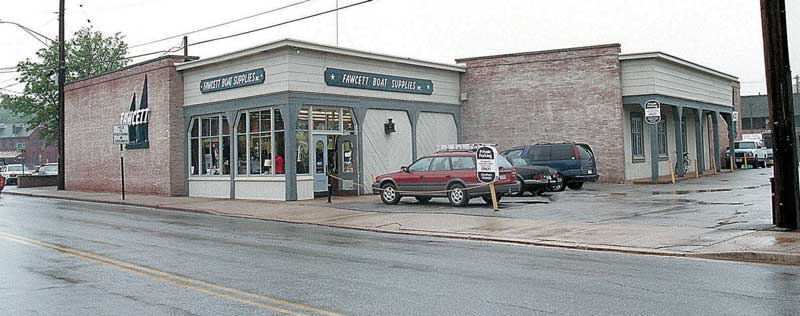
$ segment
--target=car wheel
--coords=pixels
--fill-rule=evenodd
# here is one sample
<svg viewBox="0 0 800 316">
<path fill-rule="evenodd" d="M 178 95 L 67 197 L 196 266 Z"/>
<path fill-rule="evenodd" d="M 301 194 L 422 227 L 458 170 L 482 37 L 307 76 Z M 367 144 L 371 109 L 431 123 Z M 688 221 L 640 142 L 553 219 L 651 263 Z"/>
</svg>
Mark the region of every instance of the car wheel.
<svg viewBox="0 0 800 316">
<path fill-rule="evenodd" d="M 567 183 L 567 185 L 570 189 L 575 190 L 580 190 L 582 187 L 584 183 L 582 182 L 569 182 L 571 183 Z"/>
<path fill-rule="evenodd" d="M 541 188 L 541 187 L 539 188 L 535 188 L 531 191 L 534 196 L 538 196 L 542 195 L 545 191 L 545 188 Z"/>
<path fill-rule="evenodd" d="M 481 197 L 485 203 L 491 205 L 492 203 L 492 201 L 491 194 L 487 194 L 482 196 Z M 498 204 L 502 198 L 502 195 L 497 195 L 497 197 L 496 197 Z"/>
<path fill-rule="evenodd" d="M 415 199 L 420 203 L 428 203 L 433 198 L 429 196 L 415 196 Z"/>
<path fill-rule="evenodd" d="M 382 191 L 381 194 L 381 199 L 384 203 L 388 205 L 392 205 L 396 204 L 400 201 L 401 197 L 397 191 L 397 189 L 395 185 L 391 183 L 387 183 L 381 186 Z"/>
<path fill-rule="evenodd" d="M 470 199 L 469 194 L 464 188 L 463 184 L 456 183 L 448 187 L 448 197 L 449 203 L 453 206 L 459 207 L 464 206 L 468 204 Z"/>
<path fill-rule="evenodd" d="M 562 181 L 557 184 L 557 185 L 553 187 L 553 191 L 557 192 L 561 192 L 565 190 L 566 188 L 566 181 L 562 176 Z"/>
<path fill-rule="evenodd" d="M 518 185 L 517 192 L 510 195 L 511 196 L 517 197 L 521 197 L 524 195 L 525 191 L 525 186 L 523 180 L 520 178 L 518 178 Z"/>
</svg>

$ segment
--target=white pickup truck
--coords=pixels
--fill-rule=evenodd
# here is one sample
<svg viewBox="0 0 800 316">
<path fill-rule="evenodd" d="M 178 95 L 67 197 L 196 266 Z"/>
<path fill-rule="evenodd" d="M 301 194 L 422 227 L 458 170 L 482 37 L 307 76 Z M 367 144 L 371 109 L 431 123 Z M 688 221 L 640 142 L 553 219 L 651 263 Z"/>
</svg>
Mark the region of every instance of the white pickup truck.
<svg viewBox="0 0 800 316">
<path fill-rule="evenodd" d="M 746 140 L 744 141 L 738 141 L 734 143 L 735 163 L 737 168 L 741 168 L 745 163 L 756 168 L 767 167 L 773 165 L 773 154 L 771 149 L 766 148 L 763 142 L 754 140 Z M 729 153 L 725 155 L 729 158 Z"/>
</svg>

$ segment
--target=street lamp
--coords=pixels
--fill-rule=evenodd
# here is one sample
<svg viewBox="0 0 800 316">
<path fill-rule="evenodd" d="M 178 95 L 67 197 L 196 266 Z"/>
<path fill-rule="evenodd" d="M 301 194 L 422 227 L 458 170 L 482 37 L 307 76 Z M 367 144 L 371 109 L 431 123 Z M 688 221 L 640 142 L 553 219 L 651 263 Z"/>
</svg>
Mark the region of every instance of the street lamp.
<svg viewBox="0 0 800 316">
<path fill-rule="evenodd" d="M 14 25 L 20 28 L 33 37 L 38 41 L 44 45 L 49 47 L 49 43 L 55 42 L 55 41 L 44 35 L 32 29 L 20 24 L 15 22 L 9 21 L 0 20 L 0 24 L 9 24 Z M 50 42 L 48 43 L 41 39 L 43 39 L 44 39 Z"/>
</svg>

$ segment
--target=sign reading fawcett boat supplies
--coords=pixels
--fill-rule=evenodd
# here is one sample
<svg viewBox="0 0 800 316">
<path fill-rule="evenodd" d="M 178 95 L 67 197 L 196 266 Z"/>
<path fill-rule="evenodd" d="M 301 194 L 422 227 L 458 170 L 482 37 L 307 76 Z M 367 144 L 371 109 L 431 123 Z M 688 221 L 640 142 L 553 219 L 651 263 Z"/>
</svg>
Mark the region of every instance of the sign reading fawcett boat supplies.
<svg viewBox="0 0 800 316">
<path fill-rule="evenodd" d="M 499 169 L 496 161 L 497 151 L 494 147 L 488 146 L 481 146 L 476 150 L 477 170 L 477 175 L 480 182 L 485 183 L 490 183 L 495 181 L 499 175 Z"/>
<path fill-rule="evenodd" d="M 231 89 L 243 87 L 263 83 L 265 80 L 265 72 L 263 68 L 250 70 L 236 73 L 217 77 L 201 80 L 200 85 L 200 89 L 201 93 L 207 93 Z"/>
<path fill-rule="evenodd" d="M 645 121 L 649 124 L 657 124 L 661 121 L 660 106 L 660 102 L 655 100 L 651 100 L 646 102 L 644 106 L 645 114 Z"/>
<path fill-rule="evenodd" d="M 431 95 L 433 91 L 433 84 L 432 80 L 403 77 L 381 74 L 369 73 L 331 68 L 327 68 L 324 73 L 325 77 L 325 81 L 328 86 L 333 86 L 362 89 L 407 93 Z"/>
</svg>

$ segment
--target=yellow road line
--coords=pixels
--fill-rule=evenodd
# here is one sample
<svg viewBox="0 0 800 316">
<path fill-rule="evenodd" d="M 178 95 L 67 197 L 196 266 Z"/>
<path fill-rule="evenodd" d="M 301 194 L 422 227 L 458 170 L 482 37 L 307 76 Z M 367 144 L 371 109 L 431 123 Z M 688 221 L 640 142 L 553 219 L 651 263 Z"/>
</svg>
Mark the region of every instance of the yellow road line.
<svg viewBox="0 0 800 316">
<path fill-rule="evenodd" d="M 298 316 L 305 315 L 284 308 L 250 300 L 240 298 L 224 293 L 226 292 L 276 304 L 290 307 L 314 313 L 331 316 L 345 316 L 341 314 L 309 306 L 249 292 L 194 279 L 188 277 L 159 270 L 118 259 L 68 247 L 27 238 L 7 233 L 0 232 L 0 238 L 19 243 L 55 251 L 119 270 L 131 273 L 160 282 L 175 286 L 196 290 L 210 295 L 235 301 L 245 304 L 256 306 L 285 314 Z"/>
</svg>

